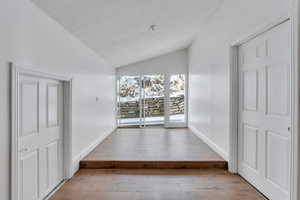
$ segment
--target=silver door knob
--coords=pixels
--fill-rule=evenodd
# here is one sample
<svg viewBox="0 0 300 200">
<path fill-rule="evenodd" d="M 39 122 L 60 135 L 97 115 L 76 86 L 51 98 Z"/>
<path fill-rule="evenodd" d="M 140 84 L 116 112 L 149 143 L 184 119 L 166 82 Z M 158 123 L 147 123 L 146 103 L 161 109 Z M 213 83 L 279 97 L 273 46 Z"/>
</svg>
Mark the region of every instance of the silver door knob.
<svg viewBox="0 0 300 200">
<path fill-rule="evenodd" d="M 18 151 L 21 153 L 23 153 L 28 151 L 30 149 L 26 148 L 22 148 L 22 149 Z"/>
</svg>

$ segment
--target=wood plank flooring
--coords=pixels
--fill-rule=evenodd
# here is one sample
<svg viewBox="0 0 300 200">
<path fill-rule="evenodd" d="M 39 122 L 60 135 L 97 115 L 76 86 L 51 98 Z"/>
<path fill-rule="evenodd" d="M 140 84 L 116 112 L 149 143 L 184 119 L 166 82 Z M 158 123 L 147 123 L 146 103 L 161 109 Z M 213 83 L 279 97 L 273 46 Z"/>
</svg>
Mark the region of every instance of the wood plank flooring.
<svg viewBox="0 0 300 200">
<path fill-rule="evenodd" d="M 50 200 L 139 200 L 267 200 L 262 195 L 240 177 L 237 175 L 233 175 L 225 170 L 219 169 L 211 169 L 193 170 L 189 169 L 179 170 L 145 170 L 147 169 L 133 170 L 118 169 L 108 170 L 102 170 L 82 169 L 54 195 Z"/>
<path fill-rule="evenodd" d="M 116 168 L 126 168 L 165 169 L 177 169 L 188 168 L 192 169 L 201 168 L 207 168 L 211 167 L 216 168 L 227 168 L 227 163 L 207 145 L 197 137 L 188 129 L 166 129 L 158 127 L 142 129 L 137 128 L 129 129 L 118 129 L 92 152 L 80 162 L 81 168 L 93 169 Z"/>
</svg>

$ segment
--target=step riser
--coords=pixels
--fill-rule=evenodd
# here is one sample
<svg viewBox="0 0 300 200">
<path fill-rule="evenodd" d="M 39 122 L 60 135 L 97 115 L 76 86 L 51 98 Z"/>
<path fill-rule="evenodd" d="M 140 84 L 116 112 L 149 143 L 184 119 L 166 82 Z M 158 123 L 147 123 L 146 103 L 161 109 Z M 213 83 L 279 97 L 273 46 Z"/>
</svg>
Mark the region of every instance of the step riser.
<svg viewBox="0 0 300 200">
<path fill-rule="evenodd" d="M 204 161 L 199 162 L 195 161 L 196 162 L 177 162 L 149 161 L 141 161 L 143 162 L 137 161 L 138 162 L 130 161 L 82 161 L 80 164 L 80 168 L 83 169 L 116 169 L 114 168 L 121 169 L 205 169 L 210 168 L 227 169 L 227 162 L 223 161 L 212 161 L 202 162 Z"/>
</svg>

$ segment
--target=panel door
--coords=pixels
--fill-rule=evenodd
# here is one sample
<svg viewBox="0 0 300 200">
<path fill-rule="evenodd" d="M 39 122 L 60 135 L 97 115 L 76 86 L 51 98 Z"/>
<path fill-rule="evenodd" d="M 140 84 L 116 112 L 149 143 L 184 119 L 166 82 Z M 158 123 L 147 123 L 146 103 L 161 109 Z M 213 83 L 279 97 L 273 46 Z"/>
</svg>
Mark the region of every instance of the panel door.
<svg viewBox="0 0 300 200">
<path fill-rule="evenodd" d="M 290 130 L 291 122 L 291 30 L 289 21 L 278 26 L 248 42 L 240 46 L 239 51 L 239 137 L 239 173 L 268 197 L 272 200 L 287 200 L 290 196 L 291 136 Z"/>
<path fill-rule="evenodd" d="M 19 168 L 18 172 L 19 176 L 18 197 L 19 200 L 38 200 L 42 199 L 47 195 L 63 180 L 62 171 L 63 168 L 62 163 L 63 150 L 62 146 L 63 142 L 62 133 L 62 84 L 57 81 L 20 75 L 19 80 L 19 86 L 18 90 L 19 94 L 19 118 L 18 141 L 19 161 L 18 159 Z"/>
</svg>

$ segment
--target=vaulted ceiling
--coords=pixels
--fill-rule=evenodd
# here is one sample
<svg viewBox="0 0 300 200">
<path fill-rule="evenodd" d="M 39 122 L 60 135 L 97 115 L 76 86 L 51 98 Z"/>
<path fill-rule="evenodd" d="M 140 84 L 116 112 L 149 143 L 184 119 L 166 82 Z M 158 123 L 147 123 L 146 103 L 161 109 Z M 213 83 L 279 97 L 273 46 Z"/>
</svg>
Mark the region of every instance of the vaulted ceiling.
<svg viewBox="0 0 300 200">
<path fill-rule="evenodd" d="M 201 24 L 222 4 L 223 0 L 31 0 L 38 6 L 89 47 L 115 67 L 118 67 L 156 56 L 176 50 L 184 48 L 189 46 L 193 38 L 199 29 Z M 150 25 L 156 25 L 155 30 L 151 30 Z"/>
</svg>

